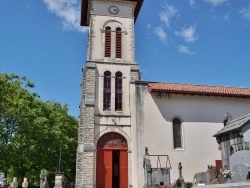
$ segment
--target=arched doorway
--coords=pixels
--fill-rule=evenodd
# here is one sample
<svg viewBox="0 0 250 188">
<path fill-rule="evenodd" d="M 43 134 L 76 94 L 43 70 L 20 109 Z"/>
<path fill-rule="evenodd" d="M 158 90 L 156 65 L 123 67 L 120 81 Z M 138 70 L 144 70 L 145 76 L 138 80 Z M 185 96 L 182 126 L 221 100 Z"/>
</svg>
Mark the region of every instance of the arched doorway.
<svg viewBox="0 0 250 188">
<path fill-rule="evenodd" d="M 96 182 L 97 188 L 127 188 L 128 186 L 128 145 L 126 140 L 123 136 L 119 134 L 114 132 L 110 132 L 105 134 L 99 139 L 97 144 L 96 171 Z"/>
</svg>

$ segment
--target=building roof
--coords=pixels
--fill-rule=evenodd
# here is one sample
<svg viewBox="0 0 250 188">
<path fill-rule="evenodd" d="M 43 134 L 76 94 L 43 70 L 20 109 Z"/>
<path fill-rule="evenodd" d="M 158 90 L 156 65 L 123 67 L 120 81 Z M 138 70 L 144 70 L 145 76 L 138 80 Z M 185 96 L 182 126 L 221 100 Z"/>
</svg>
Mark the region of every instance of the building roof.
<svg viewBox="0 0 250 188">
<path fill-rule="evenodd" d="M 217 137 L 226 133 L 231 132 L 235 130 L 237 130 L 241 128 L 247 124 L 250 120 L 250 114 L 243 116 L 237 119 L 230 121 L 228 125 L 227 125 L 215 134 L 214 137 Z"/>
<path fill-rule="evenodd" d="M 89 25 L 88 20 L 88 10 L 89 2 L 90 4 L 91 0 L 82 0 L 81 13 L 81 26 L 87 26 Z M 137 18 L 139 13 L 144 0 L 125 0 L 128 1 L 133 1 L 137 3 L 136 6 L 134 13 L 135 18 L 135 22 Z"/>
<path fill-rule="evenodd" d="M 250 98 L 250 88 L 237 88 L 233 87 L 215 86 L 197 85 L 189 84 L 169 83 L 162 83 L 159 82 L 155 83 L 149 83 L 148 86 L 148 91 L 152 93 L 155 92 L 163 92 L 167 93 L 184 94 L 197 95 L 214 96 L 230 97 L 245 98 Z"/>
</svg>

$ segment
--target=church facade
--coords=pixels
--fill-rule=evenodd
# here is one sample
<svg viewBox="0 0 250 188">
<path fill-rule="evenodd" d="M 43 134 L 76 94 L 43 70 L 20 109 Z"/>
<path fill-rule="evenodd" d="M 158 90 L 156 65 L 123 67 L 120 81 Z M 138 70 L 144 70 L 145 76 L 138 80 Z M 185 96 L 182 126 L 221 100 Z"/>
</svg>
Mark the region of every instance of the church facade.
<svg viewBox="0 0 250 188">
<path fill-rule="evenodd" d="M 83 69 L 82 92 L 81 98 L 76 169 L 76 188 L 83 188 L 129 188 L 143 188 L 146 181 L 143 159 L 146 146 L 152 155 L 168 155 L 168 168 L 173 167 L 170 171 L 172 180 L 178 178 L 178 163 L 182 163 L 184 180 L 191 181 L 195 173 L 206 170 L 207 165 L 215 164 L 215 160 L 221 160 L 221 155 L 213 135 L 223 128 L 224 114 L 229 111 L 235 118 L 250 113 L 250 89 L 212 86 L 149 82 L 141 81 L 139 68 L 135 61 L 134 26 L 144 0 L 82 0 L 81 26 L 89 26 L 88 47 L 88 55 L 86 63 Z M 166 167 L 166 159 L 162 158 L 161 163 L 152 157 L 152 166 Z"/>
</svg>

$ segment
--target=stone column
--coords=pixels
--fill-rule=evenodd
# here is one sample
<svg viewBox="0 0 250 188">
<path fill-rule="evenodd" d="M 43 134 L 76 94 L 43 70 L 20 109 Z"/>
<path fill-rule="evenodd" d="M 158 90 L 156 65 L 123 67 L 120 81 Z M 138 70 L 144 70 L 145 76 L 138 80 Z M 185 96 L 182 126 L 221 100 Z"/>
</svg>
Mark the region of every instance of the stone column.
<svg viewBox="0 0 250 188">
<path fill-rule="evenodd" d="M 94 121 L 95 99 L 95 82 L 96 76 L 95 63 L 91 62 L 87 62 L 86 66 L 83 73 L 82 95 L 80 109 L 80 118 L 79 127 L 78 142 L 78 146 L 76 166 L 76 181 L 75 188 L 93 188 L 95 183 L 94 182 L 94 143 L 95 143 L 94 138 Z"/>
</svg>

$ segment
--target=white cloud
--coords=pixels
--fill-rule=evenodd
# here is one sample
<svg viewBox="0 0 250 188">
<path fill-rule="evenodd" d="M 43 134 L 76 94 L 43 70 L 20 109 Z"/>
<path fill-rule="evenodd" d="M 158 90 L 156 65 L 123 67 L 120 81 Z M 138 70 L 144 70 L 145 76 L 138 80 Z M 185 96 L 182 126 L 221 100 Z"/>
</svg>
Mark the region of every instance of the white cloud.
<svg viewBox="0 0 250 188">
<path fill-rule="evenodd" d="M 230 12 L 227 12 L 224 16 L 224 18 L 226 21 L 230 21 Z"/>
<path fill-rule="evenodd" d="M 150 30 L 152 28 L 151 24 L 147 24 L 146 28 L 148 29 L 146 30 Z"/>
<path fill-rule="evenodd" d="M 155 33 L 159 38 L 162 42 L 166 43 L 167 41 L 167 35 L 163 28 L 164 27 L 158 26 L 160 27 L 156 27 L 154 31 Z"/>
<path fill-rule="evenodd" d="M 182 53 L 188 55 L 193 55 L 196 53 L 191 51 L 190 50 L 187 46 L 182 45 L 181 44 L 178 48 L 179 53 Z"/>
<path fill-rule="evenodd" d="M 198 38 L 198 37 L 196 33 L 196 28 L 194 24 L 193 26 L 187 27 L 189 28 L 184 28 L 180 31 L 176 31 L 174 32 L 176 36 L 180 36 L 181 37 L 187 42 L 194 42 L 199 39 Z"/>
<path fill-rule="evenodd" d="M 43 0 L 46 6 L 49 11 L 57 16 L 61 21 L 64 29 L 71 30 L 76 30 L 82 32 L 88 31 L 86 27 L 81 27 L 80 24 L 80 14 L 81 14 L 79 2 L 78 4 L 77 0 Z"/>
<path fill-rule="evenodd" d="M 206 2 L 212 5 L 212 6 L 216 6 L 224 3 L 228 1 L 229 0 L 203 0 Z"/>
<path fill-rule="evenodd" d="M 250 3 L 247 5 L 249 6 L 240 10 L 240 14 L 245 18 L 250 20 Z"/>
<path fill-rule="evenodd" d="M 165 4 L 163 8 L 164 8 L 164 11 L 163 11 L 159 13 L 160 19 L 160 20 L 164 22 L 166 27 L 169 27 L 170 23 L 170 19 L 178 13 L 178 10 L 173 6 L 171 6 L 167 4 Z"/>
<path fill-rule="evenodd" d="M 195 5 L 195 0 L 189 0 L 189 4 L 191 8 L 192 7 Z"/>
</svg>

